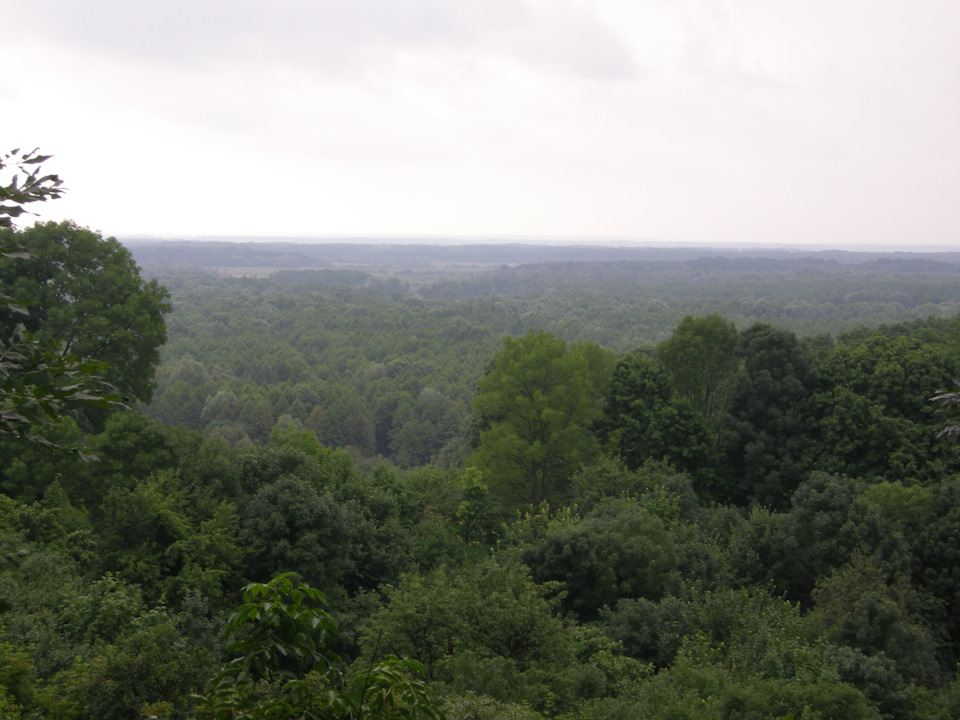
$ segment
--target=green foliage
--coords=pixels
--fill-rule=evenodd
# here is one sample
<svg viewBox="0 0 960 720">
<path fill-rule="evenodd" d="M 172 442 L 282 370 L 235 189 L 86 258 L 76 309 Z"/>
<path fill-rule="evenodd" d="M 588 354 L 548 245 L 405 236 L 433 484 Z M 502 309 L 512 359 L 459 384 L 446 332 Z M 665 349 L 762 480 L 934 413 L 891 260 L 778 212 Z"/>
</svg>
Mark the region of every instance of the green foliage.
<svg viewBox="0 0 960 720">
<path fill-rule="evenodd" d="M 490 495 L 479 470 L 468 468 L 461 470 L 429 466 L 404 472 L 399 478 L 408 504 L 409 527 L 405 531 L 415 536 L 411 546 L 412 560 L 421 571 L 428 571 L 444 564 L 461 564 L 467 559 L 486 555 L 487 547 L 483 542 L 500 529 L 503 519 L 499 511 L 499 506 Z"/>
<path fill-rule="evenodd" d="M 460 693 L 473 689 L 505 702 L 527 702 L 541 708 L 550 694 L 564 693 L 562 674 L 573 660 L 573 646 L 560 621 L 553 615 L 553 603 L 547 598 L 556 587 L 535 585 L 524 565 L 511 560 L 490 558 L 456 572 L 440 569 L 426 575 L 406 575 L 398 586 L 387 588 L 387 605 L 369 621 L 365 628 L 363 645 L 367 654 L 383 651 L 414 657 L 424 664 L 429 679 L 442 682 L 449 692 Z"/>
<path fill-rule="evenodd" d="M 42 692 L 40 702 L 48 716 L 72 720 L 123 720 L 139 716 L 141 708 L 148 703 L 164 703 L 169 710 L 171 720 L 187 720 L 192 703 L 189 695 L 199 689 L 209 672 L 210 654 L 188 644 L 177 630 L 175 622 L 156 616 L 139 625 L 134 632 L 122 636 L 112 645 L 102 646 L 90 659 L 77 661 L 70 670 L 60 673 Z"/>
<path fill-rule="evenodd" d="M 554 581 L 562 582 L 566 593 L 562 601 L 564 609 L 582 622 L 596 619 L 604 606 L 612 606 L 622 597 L 659 599 L 676 578 L 671 574 L 677 569 L 678 557 L 675 538 L 661 518 L 650 512 L 637 501 L 628 499 L 610 499 L 601 502 L 581 519 L 560 517 L 551 521 L 542 539 L 523 550 L 522 557 L 530 568 L 534 579 L 539 582 Z"/>
<path fill-rule="evenodd" d="M 99 643 L 111 644 L 131 630 L 140 616 L 147 610 L 139 586 L 127 583 L 109 572 L 80 593 L 71 598 L 61 612 L 61 618 L 67 638 L 73 645 L 93 645 Z"/>
<path fill-rule="evenodd" d="M 59 354 L 51 350 L 51 342 L 38 340 L 20 324 L 14 327 L 12 335 L 8 338 L 0 338 L 0 435 L 9 435 L 54 449 L 64 449 L 39 431 L 41 427 L 56 421 L 67 410 L 75 408 L 93 408 L 108 409 L 123 406 L 120 396 L 104 378 L 108 367 L 104 362 L 84 359 L 76 353 Z"/>
<path fill-rule="evenodd" d="M 99 464 L 42 452 L 8 435 L 0 444 L 0 527 L 0 548 L 27 553 L 4 569 L 0 592 L 0 717 L 118 717 L 386 717 L 432 716 L 428 687 L 455 717 L 877 718 L 951 717 L 956 693 L 943 675 L 958 660 L 955 449 L 934 439 L 942 423 L 927 400 L 954 368 L 960 323 L 932 320 L 804 343 L 782 329 L 756 325 L 739 336 L 736 382 L 710 392 L 730 416 L 724 483 L 708 485 L 701 474 L 715 464 L 690 450 L 711 446 L 701 406 L 707 373 L 727 366 L 732 324 L 716 316 L 677 318 L 708 308 L 725 273 L 722 261 L 688 265 L 702 290 L 684 300 L 671 288 L 576 289 L 455 303 L 383 290 L 371 275 L 350 289 L 305 275 L 271 279 L 174 278 L 177 304 L 152 414 L 193 429 L 166 427 L 134 412 L 110 414 L 100 433 L 61 415 L 43 431 L 50 442 L 98 454 Z M 510 457 L 503 429 L 512 405 L 537 413 L 546 434 L 529 442 L 525 458 L 554 442 L 547 479 L 534 490 Z M 783 303 L 728 288 L 726 303 L 740 303 L 736 320 L 790 311 L 794 329 L 812 321 L 815 306 L 798 293 Z M 236 586 L 289 571 L 326 590 L 331 611 L 289 575 L 252 587 L 230 622 L 229 652 L 218 639 Z M 612 444 L 634 433 L 618 458 L 600 458 L 590 432 L 603 413 L 603 388 Z M 623 350 L 661 341 L 658 364 L 639 353 L 628 354 L 614 371 L 608 350 L 575 340 L 589 337 Z M 507 496 L 541 502 L 509 525 Z M 226 661 L 199 712 L 188 697 Z M 464 423 L 474 381 L 481 383 L 473 426 Z M 423 681 L 416 661 L 380 660 L 382 650 L 423 660 Z M 856 301 L 831 297 L 847 323 Z M 463 465 L 470 433 L 482 447 Z"/>
<path fill-rule="evenodd" d="M 928 480 L 960 469 L 956 454 L 948 444 L 936 441 L 941 423 L 927 399 L 959 371 L 955 341 L 941 328 L 918 324 L 858 332 L 844 336 L 820 364 L 826 388 L 811 399 L 816 419 L 817 441 L 814 453 L 818 469 L 869 479 L 912 482 Z"/>
<path fill-rule="evenodd" d="M 0 171 L 15 167 L 15 173 L 0 188 L 0 228 L 11 228 L 13 219 L 29 212 L 22 206 L 35 202 L 43 202 L 49 199 L 59 198 L 64 191 L 60 178 L 55 174 L 42 174 L 41 165 L 53 156 L 39 154 L 39 148 L 23 153 L 18 148 L 4 154 L 0 161 Z"/>
<path fill-rule="evenodd" d="M 734 389 L 726 429 L 726 463 L 727 477 L 722 490 L 723 499 L 738 504 L 758 503 L 777 508 L 786 507 L 790 496 L 809 470 L 805 462 L 811 443 L 809 424 L 809 397 L 818 387 L 820 374 L 811 357 L 793 333 L 764 324 L 756 324 L 741 333 L 735 352 L 743 364 Z"/>
<path fill-rule="evenodd" d="M 819 582 L 812 595 L 818 616 L 828 629 L 829 636 L 835 641 L 855 648 L 867 655 L 881 655 L 892 660 L 900 675 L 910 681 L 922 684 L 937 684 L 941 677 L 936 657 L 937 642 L 918 614 L 922 607 L 921 599 L 902 576 L 890 580 L 876 562 L 856 552 L 849 564 L 834 571 Z"/>
<path fill-rule="evenodd" d="M 661 460 L 649 460 L 635 470 L 627 469 L 619 459 L 602 457 L 595 463 L 583 467 L 571 479 L 571 504 L 587 512 L 605 498 L 616 498 L 627 497 L 637 499 L 644 498 L 652 501 L 654 496 L 670 495 L 676 506 L 676 515 L 691 519 L 698 513 L 700 503 L 689 476 L 676 470 L 673 466 Z"/>
<path fill-rule="evenodd" d="M 789 513 L 777 514 L 758 509 L 752 512 L 747 523 L 735 529 L 731 544 L 731 563 L 736 573 L 747 583 L 770 583 L 789 598 L 807 605 L 816 581 L 834 569 L 843 566 L 858 552 L 872 558 L 889 572 L 904 572 L 908 564 L 907 544 L 897 526 L 884 519 L 876 509 L 861 498 L 862 487 L 855 480 L 814 472 L 794 493 Z"/>
<path fill-rule="evenodd" d="M 316 434 L 309 430 L 298 430 L 293 422 L 289 422 L 284 428 L 278 424 L 273 427 L 270 434 L 271 442 L 278 445 L 286 445 L 297 449 L 318 462 L 323 463 L 331 453 L 330 449 L 325 447 L 317 438 Z"/>
<path fill-rule="evenodd" d="M 39 341 L 57 343 L 60 356 L 93 359 L 106 363 L 104 377 L 126 395 L 148 402 L 152 395 L 154 370 L 159 358 L 158 348 L 167 339 L 163 315 L 169 311 L 168 294 L 155 280 L 144 282 L 129 252 L 113 238 L 107 238 L 68 222 L 60 224 L 49 222 L 15 233 L 9 230 L 0 230 L 26 250 L 29 256 L 0 261 L 0 281 L 31 309 L 20 321 Z M 0 308 L 5 326 L 12 321 L 9 311 Z"/>
<path fill-rule="evenodd" d="M 49 278 L 32 276 L 20 277 L 27 265 L 48 262 L 53 258 L 37 258 L 24 233 L 14 233 L 12 220 L 26 212 L 24 205 L 60 197 L 62 181 L 56 174 L 41 175 L 40 166 L 51 157 L 39 154 L 37 150 L 21 153 L 18 148 L 0 157 L 0 172 L 13 165 L 16 169 L 9 181 L 0 188 L 0 294 L 0 322 L 5 330 L 0 340 L 0 437 L 8 435 L 54 449 L 78 452 L 75 446 L 60 446 L 38 430 L 58 419 L 68 410 L 82 409 L 89 412 L 122 406 L 120 395 L 115 390 L 106 359 L 72 346 L 61 333 L 34 333 L 42 324 L 42 316 L 52 309 L 46 304 L 37 304 L 36 285 L 48 282 Z M 159 358 L 154 354 L 152 366 Z"/>
<path fill-rule="evenodd" d="M 250 451 L 247 457 L 252 485 L 259 485 L 242 507 L 240 531 L 251 549 L 245 572 L 252 578 L 270 577 L 280 572 L 298 572 L 306 581 L 329 588 L 341 586 L 349 593 L 395 579 L 406 566 L 409 540 L 401 524 L 401 499 L 396 491 L 367 480 L 356 471 L 343 451 L 325 453 L 323 463 L 318 463 L 290 445 L 282 444 Z"/>
<path fill-rule="evenodd" d="M 919 533 L 934 507 L 935 501 L 935 487 L 920 485 L 907 485 L 896 481 L 872 483 L 863 487 L 862 496 L 864 501 L 878 509 L 883 516 L 893 523 L 897 524 L 907 538 L 912 539 Z"/>
<path fill-rule="evenodd" d="M 190 704 L 187 696 L 205 679 L 211 655 L 187 641 L 177 630 L 176 621 L 162 608 L 148 610 L 138 589 L 111 575 L 89 584 L 79 577 L 76 565 L 58 554 L 33 545 L 17 567 L 5 572 L 2 594 L 11 600 L 9 612 L 3 616 L 2 638 L 27 659 L 34 669 L 25 679 L 34 698 L 29 716 L 57 718 L 134 718 L 144 702 L 167 702 L 176 718 L 185 718 Z"/>
<path fill-rule="evenodd" d="M 49 486 L 55 483 L 72 488 L 74 477 L 83 473 L 85 467 L 79 452 L 51 452 L 47 443 L 31 443 L 15 437 L 0 435 L 0 490 L 22 502 L 33 502 L 41 498 Z M 70 416 L 63 416 L 38 431 L 43 433 L 44 440 L 63 448 L 80 448 L 85 439 L 77 423 Z M 89 448 L 84 448 L 85 452 L 90 453 Z"/>
<path fill-rule="evenodd" d="M 913 562 L 912 567 L 914 583 L 942 603 L 941 610 L 928 612 L 929 617 L 946 632 L 951 648 L 951 657 L 960 658 L 960 563 L 960 546 L 957 541 L 960 536 L 960 479 L 952 478 L 942 482 L 933 489 L 934 497 L 932 509 L 926 516 L 921 529 L 913 538 L 912 547 Z"/>
<path fill-rule="evenodd" d="M 263 680 L 273 673 L 289 680 L 299 678 L 312 670 L 326 671 L 339 660 L 328 647 L 337 634 L 337 629 L 331 617 L 321 609 L 325 602 L 323 594 L 319 591 L 295 581 L 295 574 L 287 573 L 278 576 L 266 584 L 250 584 L 243 589 L 243 601 L 230 616 L 223 632 L 228 642 L 226 651 L 239 656 L 225 668 L 225 677 L 235 677 L 237 682 Z"/>
<path fill-rule="evenodd" d="M 687 601 L 668 597 L 656 604 L 643 600 L 622 600 L 615 611 L 605 614 L 604 627 L 615 636 L 630 640 L 626 648 L 664 668 L 652 681 L 634 687 L 619 699 L 598 702 L 595 707 L 617 717 L 744 718 L 790 717 L 825 718 L 879 718 L 862 691 L 839 682 L 843 669 L 835 648 L 817 634 L 817 626 L 802 617 L 798 606 L 771 596 L 758 589 L 696 593 Z"/>
<path fill-rule="evenodd" d="M 506 337 L 488 372 L 480 382 L 473 405 L 486 427 L 479 434 L 479 448 L 472 460 L 490 481 L 518 499 L 535 505 L 554 496 L 571 473 L 596 453 L 596 444 L 588 430 L 596 412 L 599 386 L 591 382 L 603 376 L 607 356 L 584 345 L 569 349 L 563 340 L 541 331 L 518 338 Z"/>
<path fill-rule="evenodd" d="M 492 539 L 495 526 L 495 518 L 489 495 L 488 487 L 482 481 L 482 474 L 475 468 L 466 468 L 462 474 L 461 480 L 463 487 L 463 499 L 457 508 L 455 515 L 462 536 L 467 543 L 489 543 Z"/>
<path fill-rule="evenodd" d="M 668 718 L 675 720 L 879 720 L 881 716 L 860 691 L 848 685 L 829 681 L 809 683 L 791 679 L 750 679 L 743 681 L 730 677 L 721 667 L 684 659 L 675 666 L 636 688 L 625 696 L 601 699 L 584 705 L 577 718 L 605 717 L 625 720 L 641 717 Z"/>
<path fill-rule="evenodd" d="M 217 601 L 239 577 L 239 568 L 248 555 L 242 544 L 238 511 L 232 502 L 214 500 L 200 488 L 187 486 L 174 471 L 163 471 L 138 482 L 131 488 L 116 486 L 109 491 L 104 499 L 97 524 L 99 532 L 98 565 L 104 571 L 115 569 L 126 579 L 139 584 L 150 593 L 174 604 L 192 590 Z"/>
<path fill-rule="evenodd" d="M 929 400 L 938 406 L 938 410 L 955 416 L 960 405 L 960 392 L 956 391 L 949 391 L 942 388 L 937 390 L 937 393 Z M 938 432 L 938 437 L 944 437 L 952 442 L 956 442 L 960 437 L 960 424 L 953 423 L 944 427 Z M 953 380 L 953 385 L 960 389 L 960 382 Z"/>
<path fill-rule="evenodd" d="M 19 711 L 32 709 L 35 703 L 36 691 L 33 680 L 36 673 L 36 669 L 27 653 L 16 649 L 8 643 L 0 641 L 0 713 L 0 717 L 18 718 Z"/>
<path fill-rule="evenodd" d="M 956 717 L 960 716 L 960 678 L 955 677 L 952 683 L 942 689 L 928 690 L 921 689 L 916 706 L 916 716 L 918 720 L 951 720 Z"/>
<path fill-rule="evenodd" d="M 228 641 L 227 652 L 236 656 L 210 681 L 205 695 L 200 697 L 198 717 L 219 720 L 242 718 L 285 718 L 409 720 L 443 718 L 429 699 L 426 685 L 416 677 L 422 668 L 413 661 L 388 658 L 361 668 L 346 669 L 331 649 L 339 631 L 329 614 L 323 610 L 324 596 L 319 591 L 297 581 L 292 574 L 283 574 L 264 584 L 251 584 L 244 588 L 243 601 L 227 622 L 225 636 Z"/>
<path fill-rule="evenodd" d="M 602 441 L 611 447 L 630 470 L 636 470 L 648 460 L 669 462 L 679 470 L 693 474 L 703 486 L 709 487 L 713 480 L 716 458 L 712 451 L 710 439 L 702 416 L 693 410 L 686 399 L 675 398 L 665 373 L 647 356 L 634 353 L 622 357 L 617 363 L 607 389 L 602 414 L 594 425 Z"/>
<path fill-rule="evenodd" d="M 442 706 L 445 713 L 451 718 L 459 720 L 543 720 L 544 716 L 524 704 L 498 701 L 487 695 L 482 695 L 472 692 L 468 692 L 461 695 L 450 696 L 445 699 Z"/>
<path fill-rule="evenodd" d="M 262 443 L 279 416 L 288 413 L 329 447 L 351 446 L 356 454 L 379 455 L 405 468 L 431 461 L 456 464 L 470 451 L 458 437 L 474 391 L 502 337 L 542 329 L 570 342 L 598 342 L 618 353 L 667 341 L 685 315 L 702 322 L 704 314 L 720 312 L 743 328 L 759 320 L 803 334 L 833 332 L 931 314 L 946 317 L 960 310 L 952 261 L 929 265 L 923 274 L 901 272 L 900 261 L 870 262 L 871 257 L 850 256 L 837 263 L 816 259 L 716 258 L 658 263 L 581 263 L 487 271 L 477 267 L 475 280 L 463 282 L 460 299 L 423 288 L 429 297 L 386 289 L 372 278 L 364 287 L 315 282 L 306 275 L 295 281 L 284 275 L 234 278 L 182 273 L 162 276 L 175 295 L 176 308 L 168 323 L 170 339 L 157 374 L 156 402 L 146 410 L 155 418 L 197 429 L 205 402 L 222 390 L 234 393 L 240 408 L 238 418 L 212 428 L 231 444 Z M 258 253 L 252 248 L 190 244 L 189 252 L 204 254 L 206 268 L 218 252 Z M 359 249 L 365 263 L 383 264 L 398 248 Z M 523 281 L 487 284 L 479 278 L 515 274 Z M 143 264 L 160 249 L 138 246 L 132 249 Z M 434 264 L 436 250 L 408 248 Z M 432 267 L 426 275 L 441 276 L 445 270 Z M 467 288 L 484 286 L 480 297 Z"/>
<path fill-rule="evenodd" d="M 338 501 L 330 491 L 322 492 L 303 479 L 287 476 L 262 487 L 246 504 L 243 515 L 243 534 L 252 549 L 247 571 L 253 577 L 269 576 L 281 571 L 295 571 L 314 584 L 332 586 L 344 581 L 347 575 L 358 571 L 358 526 L 361 520 L 352 508 Z"/>
<path fill-rule="evenodd" d="M 17 649 L 30 652 L 30 658 L 40 677 L 48 677 L 72 665 L 79 649 L 67 640 L 61 632 L 60 609 L 69 605 L 74 598 L 83 592 L 83 584 L 73 563 L 54 551 L 40 548 L 11 533 L 0 533 L 0 545 L 17 548 L 19 552 L 15 564 L 4 565 L 0 587 L 0 608 L 3 622 L 0 628 L 0 639 L 8 642 Z"/>
<path fill-rule="evenodd" d="M 738 339 L 735 324 L 715 313 L 697 318 L 687 315 L 678 324 L 670 338 L 657 346 L 657 357 L 678 396 L 688 401 L 704 419 L 711 431 L 714 449 L 718 448 L 721 421 L 729 405 L 738 362 L 734 352 Z"/>
</svg>

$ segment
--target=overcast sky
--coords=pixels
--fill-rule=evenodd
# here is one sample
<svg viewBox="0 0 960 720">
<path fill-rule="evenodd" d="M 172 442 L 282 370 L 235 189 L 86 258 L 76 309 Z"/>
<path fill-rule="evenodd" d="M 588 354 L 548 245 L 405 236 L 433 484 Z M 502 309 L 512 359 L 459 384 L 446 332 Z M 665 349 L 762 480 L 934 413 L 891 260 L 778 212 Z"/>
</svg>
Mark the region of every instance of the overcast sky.
<svg viewBox="0 0 960 720">
<path fill-rule="evenodd" d="M 0 134 L 6 147 L 38 147 L 55 156 L 47 166 L 64 178 L 69 194 L 44 209 L 44 217 L 69 219 L 111 235 L 428 236 L 645 240 L 665 242 L 923 246 L 960 245 L 960 0 L 189 0 L 0 0 L 4 29 L 0 50 Z"/>
</svg>

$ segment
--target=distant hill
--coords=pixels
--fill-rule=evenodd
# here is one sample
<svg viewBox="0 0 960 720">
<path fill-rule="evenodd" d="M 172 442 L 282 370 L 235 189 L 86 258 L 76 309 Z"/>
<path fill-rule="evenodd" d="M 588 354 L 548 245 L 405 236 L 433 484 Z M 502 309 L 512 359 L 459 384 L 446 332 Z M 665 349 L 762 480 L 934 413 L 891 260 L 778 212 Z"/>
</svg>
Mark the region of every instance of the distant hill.
<svg viewBox="0 0 960 720">
<path fill-rule="evenodd" d="M 838 250 L 748 249 L 671 247 L 623 247 L 584 245 L 493 244 L 447 245 L 385 243 L 316 243 L 199 241 L 120 238 L 144 269 L 281 268 L 327 268 L 337 266 L 376 268 L 409 268 L 436 265 L 484 265 L 489 266 L 550 263 L 650 261 L 689 261 L 704 258 L 791 260 L 807 259 L 846 264 L 878 263 L 883 272 L 955 273 L 960 265 L 960 252 L 865 252 Z"/>
</svg>

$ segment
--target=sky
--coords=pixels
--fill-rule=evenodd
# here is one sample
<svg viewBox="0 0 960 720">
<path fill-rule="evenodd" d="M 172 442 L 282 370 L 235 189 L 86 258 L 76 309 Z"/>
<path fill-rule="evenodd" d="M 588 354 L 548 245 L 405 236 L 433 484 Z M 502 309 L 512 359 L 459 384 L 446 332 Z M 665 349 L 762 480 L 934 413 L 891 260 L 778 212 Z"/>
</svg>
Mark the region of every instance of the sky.
<svg viewBox="0 0 960 720">
<path fill-rule="evenodd" d="M 0 54 L 0 150 L 40 147 L 69 190 L 62 199 L 41 207 L 40 219 L 70 219 L 108 235 L 443 238 L 825 246 L 960 247 L 960 0 L 391 0 L 83 0 L 0 0 L 5 29 Z"/>
</svg>

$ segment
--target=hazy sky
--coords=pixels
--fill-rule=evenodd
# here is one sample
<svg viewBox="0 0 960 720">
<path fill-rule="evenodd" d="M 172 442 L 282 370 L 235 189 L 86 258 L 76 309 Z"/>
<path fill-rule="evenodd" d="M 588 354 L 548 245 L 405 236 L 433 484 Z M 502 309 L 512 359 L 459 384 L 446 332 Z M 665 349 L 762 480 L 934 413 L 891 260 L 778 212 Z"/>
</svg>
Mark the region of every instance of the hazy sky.
<svg viewBox="0 0 960 720">
<path fill-rule="evenodd" d="M 56 156 L 47 165 L 65 179 L 69 194 L 44 210 L 45 217 L 68 218 L 111 235 L 368 235 L 605 238 L 707 243 L 960 245 L 960 0 L 190 0 L 0 0 L 4 31 L 0 47 L 0 133 L 6 149 L 37 146 Z"/>
</svg>

